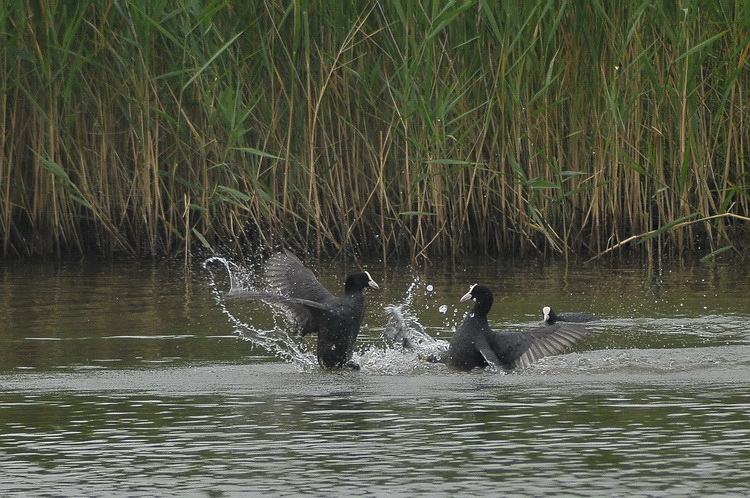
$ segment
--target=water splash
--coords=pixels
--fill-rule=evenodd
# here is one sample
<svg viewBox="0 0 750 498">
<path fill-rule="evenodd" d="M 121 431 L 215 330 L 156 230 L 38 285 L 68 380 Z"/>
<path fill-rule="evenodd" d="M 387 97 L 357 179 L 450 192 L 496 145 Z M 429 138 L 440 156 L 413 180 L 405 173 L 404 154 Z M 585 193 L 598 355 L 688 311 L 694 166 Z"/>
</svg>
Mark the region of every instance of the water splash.
<svg viewBox="0 0 750 498">
<path fill-rule="evenodd" d="M 378 347 L 373 345 L 365 350 L 355 354 L 353 359 L 360 365 L 362 372 L 370 372 L 382 375 L 398 375 L 413 374 L 423 372 L 425 373 L 445 371 L 445 366 L 440 364 L 426 361 L 416 350 L 403 348 L 385 347 Z"/>
<path fill-rule="evenodd" d="M 401 348 L 413 350 L 420 357 L 429 356 L 447 348 L 447 342 L 433 338 L 427 333 L 415 314 L 413 310 L 414 299 L 420 289 L 424 289 L 428 293 L 435 291 L 432 285 L 424 285 L 420 278 L 416 277 L 407 289 L 403 302 L 385 306 L 384 310 L 388 319 L 383 335 L 387 342 L 399 344 Z"/>
<path fill-rule="evenodd" d="M 317 370 L 318 366 L 314 348 L 298 338 L 289 335 L 286 312 L 279 308 L 271 306 L 273 324 L 266 328 L 253 325 L 239 316 L 232 302 L 241 303 L 227 298 L 228 295 L 249 291 L 258 291 L 261 285 L 256 272 L 223 257 L 212 257 L 205 260 L 202 265 L 211 275 L 209 283 L 215 301 L 239 337 L 293 364 L 301 371 Z M 353 360 L 361 365 L 362 370 L 382 374 L 403 374 L 408 372 L 431 371 L 441 366 L 426 362 L 425 358 L 447 349 L 447 341 L 434 338 L 427 333 L 413 309 L 415 297 L 424 291 L 429 296 L 435 289 L 430 285 L 425 285 L 417 276 L 406 290 L 404 301 L 384 307 L 388 322 L 382 333 L 385 341 L 378 344 L 371 344 L 354 352 Z"/>
<path fill-rule="evenodd" d="M 210 274 L 209 286 L 216 302 L 222 312 L 227 318 L 234 329 L 234 333 L 242 339 L 275 355 L 280 358 L 289 361 L 302 370 L 317 367 L 317 361 L 314 352 L 310 351 L 306 344 L 290 336 L 285 325 L 279 323 L 279 319 L 284 322 L 286 313 L 276 307 L 272 307 L 273 328 L 268 329 L 260 328 L 242 320 L 229 309 L 225 298 L 228 293 L 234 293 L 244 290 L 256 290 L 254 285 L 255 273 L 225 258 L 219 257 L 212 257 L 205 260 L 202 265 Z M 217 264 L 225 270 L 225 276 L 228 280 L 229 291 L 221 291 L 220 278 L 211 268 Z"/>
</svg>

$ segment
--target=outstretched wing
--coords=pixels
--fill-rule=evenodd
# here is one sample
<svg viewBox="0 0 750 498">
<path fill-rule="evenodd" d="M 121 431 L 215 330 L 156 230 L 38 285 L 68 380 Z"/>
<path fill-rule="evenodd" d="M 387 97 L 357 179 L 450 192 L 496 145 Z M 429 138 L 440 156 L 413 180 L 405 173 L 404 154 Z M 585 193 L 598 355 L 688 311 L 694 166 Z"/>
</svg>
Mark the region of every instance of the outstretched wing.
<svg viewBox="0 0 750 498">
<path fill-rule="evenodd" d="M 556 324 L 539 327 L 531 330 L 520 332 L 507 332 L 503 333 L 497 332 L 489 338 L 490 345 L 497 354 L 501 364 L 506 368 L 526 368 L 534 362 L 543 357 L 560 353 L 575 345 L 590 335 L 591 331 L 580 325 L 568 324 Z"/>
<path fill-rule="evenodd" d="M 316 302 L 306 299 L 290 297 L 268 293 L 241 290 L 229 293 L 225 296 L 230 299 L 250 299 L 259 300 L 269 304 L 278 306 L 289 312 L 294 323 L 300 335 L 305 335 L 312 332 L 318 332 L 311 327 L 313 317 L 318 317 L 328 315 L 333 311 L 328 304 Z"/>
<path fill-rule="evenodd" d="M 479 335 L 475 342 L 475 347 L 479 352 L 488 364 L 492 364 L 496 366 L 503 367 L 502 363 L 490 345 L 485 335 Z"/>
<path fill-rule="evenodd" d="M 321 285 L 311 270 L 305 267 L 301 261 L 290 251 L 285 250 L 272 256 L 266 263 L 265 268 L 266 278 L 269 284 L 275 291 L 284 296 L 320 303 L 327 303 L 336 298 Z"/>
</svg>

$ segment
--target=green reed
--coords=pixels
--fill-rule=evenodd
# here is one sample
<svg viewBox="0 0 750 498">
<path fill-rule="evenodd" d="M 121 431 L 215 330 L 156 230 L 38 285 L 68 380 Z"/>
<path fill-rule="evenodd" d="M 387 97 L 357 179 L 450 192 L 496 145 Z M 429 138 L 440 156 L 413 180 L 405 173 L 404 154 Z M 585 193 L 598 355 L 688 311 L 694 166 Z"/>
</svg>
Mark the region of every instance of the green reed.
<svg viewBox="0 0 750 498">
<path fill-rule="evenodd" d="M 474 253 L 586 257 L 615 253 L 649 258 L 697 255 L 709 259 L 727 251 L 744 252 L 748 244 L 749 70 L 750 41 L 747 2 L 605 2 L 371 1 L 367 2 L 259 1 L 102 1 L 2 0 L 0 67 L 0 233 L 4 256 L 96 252 L 110 254 L 190 256 L 195 250 L 240 252 L 282 244 L 318 254 L 360 253 L 399 254 L 418 260 Z"/>
</svg>

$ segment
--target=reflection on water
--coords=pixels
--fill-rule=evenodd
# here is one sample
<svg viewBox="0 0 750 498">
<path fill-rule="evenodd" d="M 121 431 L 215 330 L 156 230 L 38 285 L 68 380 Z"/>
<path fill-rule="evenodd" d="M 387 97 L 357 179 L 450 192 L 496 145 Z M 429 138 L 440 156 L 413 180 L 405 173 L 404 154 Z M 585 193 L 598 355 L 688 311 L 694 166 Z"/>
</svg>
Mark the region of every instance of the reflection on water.
<svg viewBox="0 0 750 498">
<path fill-rule="evenodd" d="M 656 272 L 633 268 L 485 265 L 457 269 L 433 267 L 416 272 L 406 266 L 368 267 L 384 290 L 371 294 L 357 355 L 361 372 L 325 372 L 305 363 L 313 344 L 283 335 L 287 325 L 267 307 L 256 303 L 225 303 L 220 294 L 229 287 L 218 271 L 198 267 L 188 274 L 167 265 L 150 266 L 84 263 L 60 265 L 38 264 L 0 267 L 0 338 L 0 463 L 4 472 L 0 490 L 4 494 L 97 495 L 237 494 L 242 493 L 419 495 L 423 494 L 612 495 L 746 495 L 750 480 L 750 353 L 747 300 L 750 287 L 746 268 L 705 266 Z M 540 307 L 551 304 L 560 311 L 584 311 L 601 316 L 593 337 L 568 354 L 547 358 L 519 373 L 456 373 L 418 359 L 416 351 L 384 336 L 401 326 L 418 332 L 427 344 L 445 342 L 470 305 L 457 302 L 469 284 L 479 281 L 497 289 L 491 325 L 517 331 L 540 320 Z M 323 285 L 336 290 L 348 268 L 334 265 L 318 267 Z M 400 325 L 388 320 L 384 308 L 398 311 Z M 247 273 L 242 285 L 253 285 L 254 274 Z"/>
</svg>

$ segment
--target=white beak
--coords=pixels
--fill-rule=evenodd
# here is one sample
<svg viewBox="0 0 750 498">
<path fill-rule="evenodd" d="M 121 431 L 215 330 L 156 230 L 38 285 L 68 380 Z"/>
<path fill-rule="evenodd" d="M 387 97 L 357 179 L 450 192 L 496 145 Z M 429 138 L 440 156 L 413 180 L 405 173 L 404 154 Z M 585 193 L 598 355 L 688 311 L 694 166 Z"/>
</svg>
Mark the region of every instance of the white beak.
<svg viewBox="0 0 750 498">
<path fill-rule="evenodd" d="M 461 297 L 460 302 L 464 302 L 474 298 L 473 297 L 472 294 L 471 294 L 474 288 L 477 284 L 475 283 L 469 287 L 469 292 L 462 296 L 462 299 Z"/>
<path fill-rule="evenodd" d="M 368 286 L 375 289 L 379 289 L 379 288 L 378 284 L 374 281 L 368 271 L 363 272 L 366 274 L 369 280 L 368 282 Z"/>
</svg>

